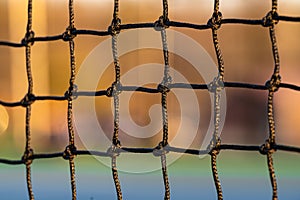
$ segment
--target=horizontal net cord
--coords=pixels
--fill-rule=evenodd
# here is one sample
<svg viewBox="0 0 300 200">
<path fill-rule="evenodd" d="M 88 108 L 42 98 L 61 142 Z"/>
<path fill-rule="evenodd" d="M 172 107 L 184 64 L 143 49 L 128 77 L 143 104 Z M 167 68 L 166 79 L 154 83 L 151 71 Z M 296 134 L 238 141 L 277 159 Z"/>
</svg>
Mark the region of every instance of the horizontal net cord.
<svg viewBox="0 0 300 200">
<path fill-rule="evenodd" d="M 25 106 L 29 103 L 33 103 L 35 101 L 66 101 L 69 97 L 65 95 L 61 96 L 47 96 L 49 95 L 38 96 L 32 95 L 29 101 L 24 101 L 24 98 L 19 101 L 11 102 L 0 100 L 0 105 L 8 107 L 14 107 Z M 242 89 L 263 90 L 269 90 L 269 87 L 266 85 L 262 85 L 246 83 L 232 82 L 224 82 L 224 88 L 238 88 Z M 177 83 L 170 83 L 168 86 L 169 89 L 183 89 L 204 90 L 208 90 L 209 85 L 205 84 L 199 84 Z M 156 88 L 147 87 L 129 86 L 120 86 L 119 89 L 120 92 L 132 92 L 155 93 L 161 93 L 160 89 Z M 80 97 L 86 97 L 109 96 L 108 92 L 109 88 L 107 90 L 89 91 L 81 91 L 73 92 L 73 95 L 75 98 Z M 292 89 L 290 90 L 300 91 L 300 86 L 295 85 L 287 83 L 280 83 L 279 88 Z"/>
<path fill-rule="evenodd" d="M 219 150 L 226 151 L 230 150 L 233 151 L 247 151 L 258 152 L 264 154 L 268 151 L 262 151 L 262 146 L 248 145 L 223 144 L 222 144 L 219 146 Z M 210 153 L 206 151 L 208 150 L 188 149 L 170 146 L 169 145 L 163 148 L 170 153 L 183 153 L 193 155 L 207 155 Z M 154 153 L 157 149 L 156 147 L 152 148 L 145 148 L 123 147 L 119 147 L 118 154 L 127 153 L 147 154 Z M 65 158 L 65 152 L 61 152 L 47 153 L 35 153 L 31 155 L 30 160 L 46 159 L 53 158 Z M 111 153 L 102 151 L 77 150 L 71 153 L 78 156 L 91 155 L 101 157 L 111 157 Z M 279 151 L 291 152 L 296 153 L 300 153 L 300 147 L 296 147 L 285 145 L 280 144 L 276 144 L 272 146 L 272 150 Z M 0 158 L 0 163 L 8 165 L 19 165 L 24 164 L 25 161 L 21 159 L 19 160 Z"/>
<path fill-rule="evenodd" d="M 230 18 L 226 19 L 222 19 L 219 24 L 235 24 L 254 25 L 258 25 L 265 26 L 265 22 L 264 18 L 262 19 L 245 19 Z M 174 21 L 166 21 L 166 26 L 173 27 L 189 28 L 194 29 L 200 30 L 211 29 L 211 25 L 207 24 L 196 24 Z M 72 29 L 71 32 L 72 35 L 79 35 L 102 36 L 109 36 L 112 34 L 110 25 L 106 31 L 88 30 Z M 65 41 L 65 32 L 58 35 L 33 37 L 31 38 L 30 42 L 41 42 L 63 40 Z M 119 30 L 135 29 L 142 28 L 155 28 L 156 24 L 155 22 L 153 23 L 149 22 L 147 23 L 126 24 L 122 24 L 119 26 Z M 279 16 L 274 19 L 279 21 L 292 22 L 300 22 L 300 17 L 284 16 Z M 0 41 L 0 46 L 21 47 L 25 47 L 26 43 L 22 42 L 18 43 L 7 41 Z"/>
</svg>

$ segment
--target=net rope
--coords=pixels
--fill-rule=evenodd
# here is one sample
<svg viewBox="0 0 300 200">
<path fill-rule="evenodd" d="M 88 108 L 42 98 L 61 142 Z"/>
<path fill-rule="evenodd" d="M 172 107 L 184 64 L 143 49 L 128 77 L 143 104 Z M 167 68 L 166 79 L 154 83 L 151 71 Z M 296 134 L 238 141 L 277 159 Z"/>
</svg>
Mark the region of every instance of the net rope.
<svg viewBox="0 0 300 200">
<path fill-rule="evenodd" d="M 212 16 L 206 24 L 195 24 L 183 22 L 173 21 L 168 18 L 168 0 L 162 0 L 162 14 L 157 21 L 146 23 L 122 24 L 119 15 L 119 0 L 114 0 L 114 10 L 111 24 L 106 31 L 76 29 L 74 15 L 74 0 L 69 0 L 69 24 L 64 33 L 50 36 L 35 36 L 32 26 L 32 0 L 28 0 L 27 24 L 25 36 L 20 43 L 5 41 L 0 41 L 0 45 L 10 47 L 25 49 L 26 67 L 28 90 L 23 99 L 15 102 L 9 102 L 0 100 L 0 104 L 7 107 L 22 107 L 26 108 L 25 126 L 26 142 L 23 156 L 18 160 L 0 158 L 0 163 L 10 165 L 25 165 L 28 196 L 29 200 L 34 200 L 34 191 L 31 179 L 31 165 L 33 160 L 54 158 L 61 157 L 69 161 L 70 173 L 70 182 L 73 200 L 77 199 L 74 157 L 84 155 L 90 155 L 111 158 L 112 175 L 118 200 L 123 199 L 120 180 L 118 176 L 117 157 L 122 153 L 151 153 L 161 159 L 161 166 L 165 192 L 164 199 L 169 200 L 171 196 L 166 159 L 168 153 L 172 152 L 196 155 L 204 155 L 209 154 L 211 158 L 211 168 L 218 200 L 223 200 L 222 187 L 218 173 L 217 161 L 218 155 L 222 150 L 256 151 L 266 156 L 267 163 L 272 189 L 272 200 L 278 200 L 277 185 L 273 160 L 273 153 L 278 150 L 290 152 L 300 153 L 300 147 L 277 144 L 275 127 L 273 97 L 279 89 L 289 89 L 300 92 L 300 86 L 281 82 L 279 55 L 275 28 L 279 21 L 300 22 L 300 17 L 284 16 L 278 14 L 278 0 L 272 0 L 271 10 L 261 19 L 243 19 L 233 18 L 223 19 L 218 0 L 214 0 L 214 8 Z M 224 62 L 218 38 L 218 31 L 224 24 L 241 24 L 262 26 L 269 29 L 269 33 L 274 61 L 274 70 L 270 79 L 263 85 L 224 81 Z M 206 150 L 180 148 L 168 145 L 168 120 L 167 97 L 169 92 L 175 88 L 198 90 L 207 90 L 214 94 L 214 131 L 209 145 Z M 258 146 L 252 145 L 226 144 L 221 143 L 220 134 L 220 101 L 221 93 L 224 88 L 243 88 L 255 90 L 268 90 L 267 111 L 269 136 L 263 145 Z M 166 29 L 170 27 L 181 27 L 199 30 L 212 29 L 212 39 L 218 64 L 218 73 L 215 78 L 210 84 L 199 84 L 173 83 L 170 73 L 168 46 Z M 121 66 L 118 55 L 118 36 L 123 29 L 153 28 L 161 33 L 164 62 L 164 70 L 163 79 L 157 88 L 130 86 L 123 86 L 120 81 L 121 73 Z M 128 91 L 135 91 L 147 93 L 161 93 L 163 135 L 161 141 L 155 148 L 139 148 L 122 146 L 119 137 L 119 93 Z M 114 120 L 114 129 L 111 146 L 106 152 L 98 151 L 80 150 L 76 148 L 73 118 L 73 101 L 83 96 L 105 96 L 113 98 Z M 115 80 L 108 89 L 96 91 L 80 91 L 75 84 L 76 70 L 75 44 L 74 38 L 81 35 L 112 36 L 112 53 L 114 61 L 115 75 Z M 35 95 L 33 91 L 34 85 L 33 76 L 31 70 L 31 47 L 37 42 L 49 42 L 59 40 L 69 42 L 70 70 L 69 87 L 65 94 L 60 96 L 43 96 Z M 53 153 L 34 153 L 31 144 L 31 105 L 38 101 L 67 101 L 67 121 L 69 142 L 64 151 Z"/>
</svg>

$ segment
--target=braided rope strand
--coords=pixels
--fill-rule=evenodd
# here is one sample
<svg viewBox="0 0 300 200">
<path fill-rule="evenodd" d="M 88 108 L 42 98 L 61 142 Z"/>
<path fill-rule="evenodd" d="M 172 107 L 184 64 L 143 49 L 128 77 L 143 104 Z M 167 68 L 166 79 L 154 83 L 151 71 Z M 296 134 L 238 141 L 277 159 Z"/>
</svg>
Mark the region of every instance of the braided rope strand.
<svg viewBox="0 0 300 200">
<path fill-rule="evenodd" d="M 266 17 L 266 26 L 269 26 L 269 33 L 272 46 L 272 50 L 274 62 L 274 69 L 273 74 L 270 81 L 267 82 L 267 86 L 269 87 L 268 99 L 267 103 L 268 103 L 267 107 L 268 117 L 269 133 L 269 137 L 265 145 L 267 153 L 267 162 L 268 168 L 272 189 L 272 199 L 277 200 L 278 198 L 277 183 L 275 173 L 274 165 L 272 155 L 275 151 L 273 148 L 274 144 L 276 144 L 276 137 L 274 113 L 274 95 L 276 91 L 278 91 L 281 80 L 280 73 L 280 63 L 278 47 L 276 41 L 275 26 L 278 21 L 274 17 L 277 13 L 277 8 L 278 4 L 277 0 L 272 0 L 272 9 Z"/>
<path fill-rule="evenodd" d="M 121 185 L 118 174 L 117 165 L 117 163 L 116 165 L 118 153 L 115 152 L 121 147 L 121 145 L 119 139 L 119 103 L 120 105 L 119 98 L 120 91 L 119 88 L 120 84 L 121 71 L 118 53 L 118 38 L 119 30 L 121 23 L 121 21 L 119 17 L 119 0 L 114 0 L 114 8 L 113 19 L 111 24 L 112 46 L 112 53 L 114 61 L 115 75 L 115 81 L 112 85 L 111 87 L 113 100 L 114 104 L 114 129 L 112 141 L 112 146 L 111 149 L 110 147 L 112 163 L 111 161 L 112 174 L 114 182 L 118 200 L 122 200 L 123 199 L 122 194 Z"/>
<path fill-rule="evenodd" d="M 167 170 L 166 155 L 164 152 L 161 156 L 161 161 L 162 169 L 164 184 L 165 189 L 165 193 L 164 200 L 169 200 L 170 198 L 170 189 L 168 175 Z"/>
<path fill-rule="evenodd" d="M 162 0 L 163 6 L 163 18 L 165 21 L 168 20 L 168 0 Z"/>
<path fill-rule="evenodd" d="M 215 184 L 215 186 L 217 193 L 218 200 L 223 200 L 223 195 L 220 181 L 218 176 L 217 163 L 217 156 L 219 153 L 219 148 L 221 144 L 220 136 L 220 112 L 221 108 L 220 104 L 221 94 L 223 87 L 224 83 L 224 63 L 219 43 L 217 31 L 221 25 L 222 15 L 219 9 L 219 0 L 214 0 L 214 11 L 212 17 L 208 23 L 211 25 L 212 31 L 212 37 L 216 55 L 218 63 L 218 75 L 215 79 L 211 84 L 210 90 L 214 93 L 214 131 L 210 145 L 209 149 L 211 156 L 211 167 L 213 175 L 213 179 Z"/>
<path fill-rule="evenodd" d="M 31 148 L 31 129 L 30 125 L 31 117 L 31 103 L 32 103 L 29 98 L 32 96 L 33 90 L 33 81 L 31 65 L 31 45 L 34 44 L 30 41 L 34 35 L 33 31 L 32 30 L 32 0 L 28 0 L 28 17 L 26 33 L 25 38 L 22 40 L 24 41 L 26 45 L 25 49 L 26 69 L 27 75 L 28 89 L 27 94 L 24 99 L 24 104 L 26 108 L 25 129 L 26 133 L 26 140 L 25 151 L 23 157 L 26 167 L 26 177 L 27 189 L 29 197 L 30 200 L 34 200 L 34 195 L 32 187 L 31 174 L 31 170 L 32 156 L 33 152 Z"/>
<path fill-rule="evenodd" d="M 67 120 L 69 139 L 69 146 L 66 147 L 66 151 L 67 157 L 66 157 L 69 161 L 70 175 L 70 179 L 72 195 L 72 200 L 76 200 L 77 198 L 76 181 L 75 168 L 75 164 L 74 160 L 75 156 L 74 151 L 76 150 L 75 141 L 75 137 L 73 121 L 73 106 L 74 92 L 76 88 L 75 83 L 74 85 L 76 73 L 75 49 L 75 44 L 73 38 L 76 36 L 72 34 L 72 30 L 75 28 L 74 23 L 75 23 L 74 10 L 74 2 L 73 0 L 69 0 L 69 26 L 66 31 L 66 36 L 65 40 L 68 41 L 69 45 L 70 61 L 70 71 L 69 88 L 67 92 L 67 97 L 68 102 L 67 109 Z"/>
<path fill-rule="evenodd" d="M 213 173 L 211 174 L 213 174 L 213 178 L 216 190 L 217 190 L 217 194 L 218 200 L 223 200 L 223 195 L 222 190 L 221 183 L 219 179 L 217 167 L 217 156 L 219 152 L 217 150 L 213 150 L 211 153 L 211 168 Z"/>
<path fill-rule="evenodd" d="M 167 37 L 165 28 L 164 27 L 161 31 L 161 35 L 163 48 L 164 62 L 164 73 L 163 80 L 161 86 L 162 86 L 161 90 L 162 88 L 161 94 L 162 92 L 161 99 L 162 110 L 163 128 L 163 138 L 162 142 L 163 146 L 166 146 L 168 143 L 168 122 L 167 103 L 167 94 L 169 90 L 168 87 L 172 80 L 172 79 L 169 73 L 170 71 L 169 60 L 169 56 L 167 42 Z"/>
<path fill-rule="evenodd" d="M 161 142 L 158 147 L 160 150 L 164 148 L 168 145 L 169 130 L 168 129 L 168 121 L 167 98 L 167 94 L 169 91 L 169 85 L 172 81 L 172 79 L 170 75 L 169 56 L 166 28 L 167 28 L 166 23 L 168 20 L 168 2 L 167 0 L 163 0 L 163 13 L 162 18 L 161 16 L 157 22 L 158 22 L 158 26 L 159 26 L 157 30 L 160 30 L 163 50 L 164 62 L 164 72 L 163 79 L 161 85 L 158 86 L 161 93 L 162 118 L 163 128 L 163 137 Z M 170 187 L 168 179 L 167 167 L 166 158 L 166 151 L 162 150 L 160 157 L 161 157 L 162 172 L 164 184 L 165 191 L 164 200 L 169 200 L 170 198 Z"/>
<path fill-rule="evenodd" d="M 267 161 L 269 173 L 270 178 L 273 191 L 272 189 L 272 199 L 274 200 L 278 200 L 277 182 L 276 180 L 275 171 L 273 164 L 273 161 L 272 152 L 268 152 L 267 155 Z"/>
<path fill-rule="evenodd" d="M 31 167 L 32 159 L 31 161 L 32 152 L 34 151 L 32 151 L 30 143 L 31 139 L 30 128 L 31 110 L 31 106 L 30 105 L 26 107 L 26 147 L 23 158 L 24 161 L 26 166 L 26 175 L 27 189 L 29 197 L 30 200 L 35 200 L 32 186 L 31 175 Z"/>
<path fill-rule="evenodd" d="M 122 194 L 120 181 L 118 175 L 117 165 L 116 163 L 117 161 L 116 156 L 112 156 L 112 175 L 114 180 L 116 192 L 117 194 L 117 198 L 118 200 L 122 200 L 123 199 Z"/>
</svg>

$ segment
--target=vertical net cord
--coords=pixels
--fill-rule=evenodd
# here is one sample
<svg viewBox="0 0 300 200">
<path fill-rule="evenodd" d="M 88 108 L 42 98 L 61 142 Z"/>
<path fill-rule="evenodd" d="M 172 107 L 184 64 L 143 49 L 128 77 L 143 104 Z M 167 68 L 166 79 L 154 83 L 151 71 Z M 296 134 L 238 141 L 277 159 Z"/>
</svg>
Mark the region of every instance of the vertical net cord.
<svg viewBox="0 0 300 200">
<path fill-rule="evenodd" d="M 112 164 L 112 174 L 115 186 L 115 187 L 117 194 L 117 198 L 118 200 L 122 200 L 123 199 L 122 194 L 120 181 L 118 177 L 118 173 L 117 166 L 116 161 L 117 163 L 117 155 L 113 154 L 112 157 L 111 166 Z"/>
<path fill-rule="evenodd" d="M 161 84 L 163 88 L 162 89 L 162 95 L 161 99 L 162 107 L 163 127 L 163 136 L 162 145 L 163 147 L 167 145 L 168 143 L 168 123 L 167 104 L 167 94 L 169 91 L 168 87 L 172 80 L 172 79 L 169 73 L 170 69 L 169 62 L 169 55 L 167 42 L 166 27 L 162 27 L 161 31 L 161 36 L 163 48 L 164 64 L 164 74 L 162 84 Z M 169 12 L 165 11 L 167 8 L 167 0 L 163 0 L 164 10 L 164 14 Z M 163 20 L 168 19 L 168 16 L 163 16 Z"/>
<path fill-rule="evenodd" d="M 30 131 L 31 131 L 30 125 L 31 117 L 31 105 L 30 98 L 33 94 L 33 81 L 31 67 L 31 45 L 34 44 L 30 41 L 32 38 L 34 33 L 32 30 L 32 0 L 28 0 L 28 19 L 26 33 L 24 40 L 24 42 L 26 42 L 25 50 L 26 64 L 26 68 L 28 83 L 28 89 L 27 94 L 24 100 L 26 104 L 26 120 L 25 124 L 26 128 L 26 144 L 25 151 L 23 157 L 26 167 L 26 177 L 27 187 L 29 198 L 30 200 L 34 200 L 34 196 L 32 187 L 31 174 L 31 165 L 32 161 L 33 151 L 31 148 L 31 135 Z"/>
<path fill-rule="evenodd" d="M 277 184 L 273 162 L 273 158 L 272 155 L 274 152 L 273 146 L 274 146 L 276 142 L 275 139 L 275 130 L 274 109 L 273 105 L 274 103 L 273 99 L 275 91 L 278 91 L 281 80 L 280 75 L 280 64 L 278 48 L 276 40 L 275 28 L 275 24 L 278 22 L 273 18 L 277 13 L 277 0 L 272 0 L 272 9 L 270 13 L 268 15 L 266 20 L 269 20 L 270 24 L 269 25 L 269 32 L 272 45 L 272 50 L 274 61 L 274 71 L 270 81 L 268 81 L 267 85 L 269 86 L 268 101 L 267 109 L 268 113 L 269 136 L 268 140 L 266 142 L 265 147 L 267 150 L 267 162 L 270 179 L 272 187 L 272 198 L 273 200 L 277 200 L 278 198 Z"/>
<path fill-rule="evenodd" d="M 120 148 L 119 133 L 119 96 L 117 89 L 117 85 L 120 84 L 120 68 L 118 56 L 117 51 L 117 35 L 113 35 L 112 38 L 112 45 L 114 61 L 115 69 L 115 82 L 112 87 L 113 91 L 114 111 L 114 130 L 112 142 L 113 144 L 112 150 L 115 151 L 119 148 Z M 121 187 L 118 175 L 117 167 L 116 163 L 117 157 L 118 154 L 112 154 L 112 173 L 117 195 L 118 200 L 122 200 L 122 194 Z"/>
<path fill-rule="evenodd" d="M 169 59 L 167 43 L 167 39 L 166 32 L 165 28 L 162 28 L 161 32 L 161 36 L 163 45 L 164 61 L 165 66 L 164 69 L 164 76 L 162 84 L 163 90 L 162 89 L 161 100 L 162 109 L 163 129 L 163 138 L 161 143 L 161 147 L 164 148 L 167 144 L 168 146 L 168 122 L 167 101 L 167 96 L 168 90 L 169 92 L 168 86 L 171 82 L 171 78 L 169 74 Z M 164 150 L 161 156 L 161 161 L 163 177 L 165 189 L 165 195 L 164 199 L 167 200 L 171 199 L 170 198 L 170 188 L 169 184 L 168 177 L 166 162 L 166 153 Z"/>
<path fill-rule="evenodd" d="M 167 21 L 168 19 L 168 0 L 163 0 L 162 4 L 163 2 L 163 17 L 164 21 Z"/>
<path fill-rule="evenodd" d="M 72 36 L 72 30 L 75 29 L 74 23 L 74 4 L 73 0 L 69 0 L 69 26 L 66 31 L 66 38 L 69 42 L 70 60 L 70 75 L 69 86 L 68 95 L 67 120 L 68 126 L 69 142 L 69 146 L 67 146 L 66 151 L 67 157 L 69 161 L 70 175 L 71 186 L 72 194 L 72 200 L 76 200 L 77 198 L 76 186 L 75 169 L 75 165 L 74 160 L 75 156 L 74 152 L 76 151 L 75 142 L 74 128 L 73 123 L 73 98 L 74 92 L 76 88 L 75 84 L 74 84 L 76 72 L 75 53 L 75 45 L 73 40 L 74 36 L 73 34 Z"/>
<path fill-rule="evenodd" d="M 222 90 L 218 85 L 216 89 L 215 87 L 214 98 L 214 131 L 212 141 L 211 161 L 211 164 L 213 175 L 215 186 L 217 191 L 218 199 L 221 200 L 223 199 L 221 184 L 218 176 L 217 165 L 217 156 L 219 153 L 219 148 L 221 144 L 221 142 L 219 137 L 219 133 L 220 113 L 220 106 L 221 90 Z M 218 44 L 217 35 L 215 30 L 213 30 L 213 34 L 214 44 L 217 51 L 218 48 L 218 53 L 220 53 Z M 221 75 L 217 78 L 221 78 L 220 79 L 216 81 L 222 81 Z M 221 58 L 221 54 L 218 54 L 218 59 Z"/>
<path fill-rule="evenodd" d="M 165 189 L 165 191 L 164 200 L 169 200 L 170 198 L 170 189 L 168 177 L 166 162 L 166 153 L 164 153 L 166 152 L 162 153 L 161 158 L 161 162 L 162 168 L 163 178 Z"/>
<path fill-rule="evenodd" d="M 161 23 L 162 23 L 161 31 L 161 36 L 163 49 L 164 63 L 164 73 L 163 80 L 161 84 L 161 101 L 162 109 L 163 131 L 163 136 L 161 144 L 160 143 L 161 148 L 163 148 L 168 145 L 168 122 L 167 101 L 167 93 L 169 92 L 169 88 L 168 87 L 172 80 L 172 79 L 169 73 L 170 69 L 169 62 L 169 55 L 167 42 L 167 38 L 165 22 L 168 21 L 168 2 L 167 0 L 163 0 L 163 14 Z M 161 156 L 162 173 L 164 182 L 165 192 L 164 200 L 169 200 L 170 198 L 170 189 L 167 170 L 166 159 L 166 154 L 167 152 L 163 150 Z"/>
<path fill-rule="evenodd" d="M 115 81 L 113 84 L 112 88 L 113 92 L 114 108 L 114 130 L 112 143 L 116 146 L 120 145 L 119 138 L 119 95 L 118 87 L 120 84 L 120 66 L 117 49 L 117 35 L 113 35 L 112 38 L 112 50 L 114 62 L 115 72 Z"/>
<path fill-rule="evenodd" d="M 214 182 L 217 193 L 218 200 L 223 200 L 223 195 L 221 185 L 218 174 L 217 165 L 217 155 L 219 154 L 220 150 L 221 141 L 219 136 L 220 116 L 220 106 L 221 92 L 223 88 L 224 84 L 223 85 L 224 79 L 224 64 L 222 54 L 219 45 L 217 31 L 221 24 L 222 15 L 219 9 L 219 0 L 215 0 L 214 5 L 214 12 L 212 17 L 209 22 L 211 26 L 212 30 L 212 37 L 216 55 L 218 63 L 218 75 L 213 81 L 210 85 L 210 89 L 214 94 L 214 131 L 211 142 L 209 146 L 211 157 L 211 166 L 213 177 Z"/>
<path fill-rule="evenodd" d="M 111 26 L 112 42 L 112 52 L 114 61 L 115 73 L 115 81 L 112 86 L 112 93 L 114 104 L 114 130 L 113 134 L 111 151 L 111 155 L 112 161 L 111 159 L 112 174 L 114 182 L 118 200 L 123 200 L 120 181 L 118 175 L 117 164 L 117 158 L 118 154 L 117 151 L 120 147 L 121 145 L 119 139 L 119 96 L 120 92 L 119 88 L 121 83 L 120 82 L 120 66 L 118 54 L 118 50 L 117 41 L 120 28 L 121 21 L 119 17 L 119 0 L 114 0 L 114 9 L 113 18 Z"/>
</svg>

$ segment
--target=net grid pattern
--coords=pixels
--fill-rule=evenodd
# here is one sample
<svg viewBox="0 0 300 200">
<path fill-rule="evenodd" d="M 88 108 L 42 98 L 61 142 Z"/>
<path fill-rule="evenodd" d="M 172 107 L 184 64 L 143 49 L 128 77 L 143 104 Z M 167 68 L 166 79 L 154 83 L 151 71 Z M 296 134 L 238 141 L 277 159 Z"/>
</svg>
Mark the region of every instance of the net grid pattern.
<svg viewBox="0 0 300 200">
<path fill-rule="evenodd" d="M 168 18 L 168 0 L 162 0 L 163 15 L 154 23 L 122 24 L 119 15 L 119 0 L 114 0 L 114 8 L 112 22 L 106 31 L 76 29 L 74 17 L 74 0 L 69 0 L 69 24 L 65 32 L 59 35 L 39 37 L 35 36 L 32 26 L 32 0 L 28 0 L 28 18 L 25 36 L 20 43 L 5 41 L 0 41 L 0 45 L 10 47 L 25 49 L 26 67 L 28 90 L 24 98 L 16 102 L 8 102 L 0 100 L 0 104 L 7 107 L 22 107 L 26 108 L 25 127 L 26 141 L 24 153 L 20 160 L 15 160 L 0 158 L 0 163 L 10 165 L 19 165 L 24 164 L 26 168 L 26 180 L 29 200 L 34 200 L 33 185 L 31 181 L 31 165 L 34 160 L 61 157 L 69 161 L 70 173 L 70 183 L 73 200 L 77 199 L 75 171 L 75 157 L 81 155 L 91 155 L 111 158 L 112 175 L 118 200 L 123 199 L 120 180 L 118 176 L 117 157 L 122 153 L 151 153 L 155 156 L 160 157 L 165 194 L 164 199 L 169 200 L 171 195 L 168 177 L 166 156 L 169 152 L 173 152 L 197 155 L 209 154 L 211 158 L 211 168 L 218 200 L 222 200 L 223 196 L 221 184 L 218 174 L 217 161 L 218 154 L 223 150 L 256 151 L 266 156 L 269 176 L 272 189 L 272 200 L 278 200 L 277 185 L 273 163 L 273 153 L 277 150 L 300 153 L 300 147 L 283 145 L 276 143 L 275 125 L 273 109 L 273 95 L 281 88 L 300 91 L 300 86 L 281 82 L 279 55 L 275 31 L 276 24 L 280 21 L 300 22 L 300 17 L 282 16 L 278 14 L 278 0 L 270 0 L 272 4 L 270 11 L 261 19 L 239 19 L 235 18 L 223 19 L 219 4 L 219 0 L 215 0 L 213 13 L 207 24 L 193 24 L 184 22 L 172 21 Z M 223 24 L 235 24 L 258 25 L 269 29 L 271 43 L 274 62 L 274 70 L 272 75 L 265 85 L 259 85 L 246 83 L 228 82 L 224 80 L 224 63 L 218 39 L 218 31 Z M 186 149 L 170 146 L 168 142 L 168 119 L 167 100 L 168 92 L 175 88 L 202 90 L 207 90 L 214 94 L 214 131 L 209 145 L 206 150 L 192 149 Z M 268 91 L 267 104 L 269 135 L 266 141 L 260 146 L 254 146 L 234 144 L 222 144 L 220 137 L 220 98 L 222 89 L 229 87 Z M 218 73 L 215 79 L 209 84 L 199 84 L 173 83 L 169 70 L 169 56 L 166 29 L 170 27 L 179 27 L 200 30 L 211 29 L 213 42 L 218 63 Z M 120 81 L 121 71 L 118 55 L 118 35 L 123 29 L 153 28 L 161 33 L 164 61 L 164 74 L 163 79 L 157 88 L 130 86 L 123 86 Z M 160 93 L 161 97 L 163 130 L 162 139 L 158 146 L 153 148 L 146 148 L 124 147 L 119 140 L 119 94 L 124 91 L 136 91 L 148 93 Z M 80 150 L 76 149 L 73 119 L 73 101 L 83 96 L 106 96 L 113 99 L 114 109 L 114 129 L 111 147 L 105 152 L 98 151 Z M 76 72 L 75 44 L 74 38 L 80 35 L 111 36 L 115 73 L 115 80 L 107 90 L 91 91 L 80 91 L 75 84 Z M 33 76 L 31 70 L 31 47 L 36 42 L 47 42 L 61 40 L 69 43 L 70 67 L 69 87 L 63 96 L 38 96 L 33 93 Z M 67 121 L 69 142 L 64 151 L 55 153 L 34 153 L 31 144 L 31 108 L 35 101 L 67 101 Z"/>
</svg>

